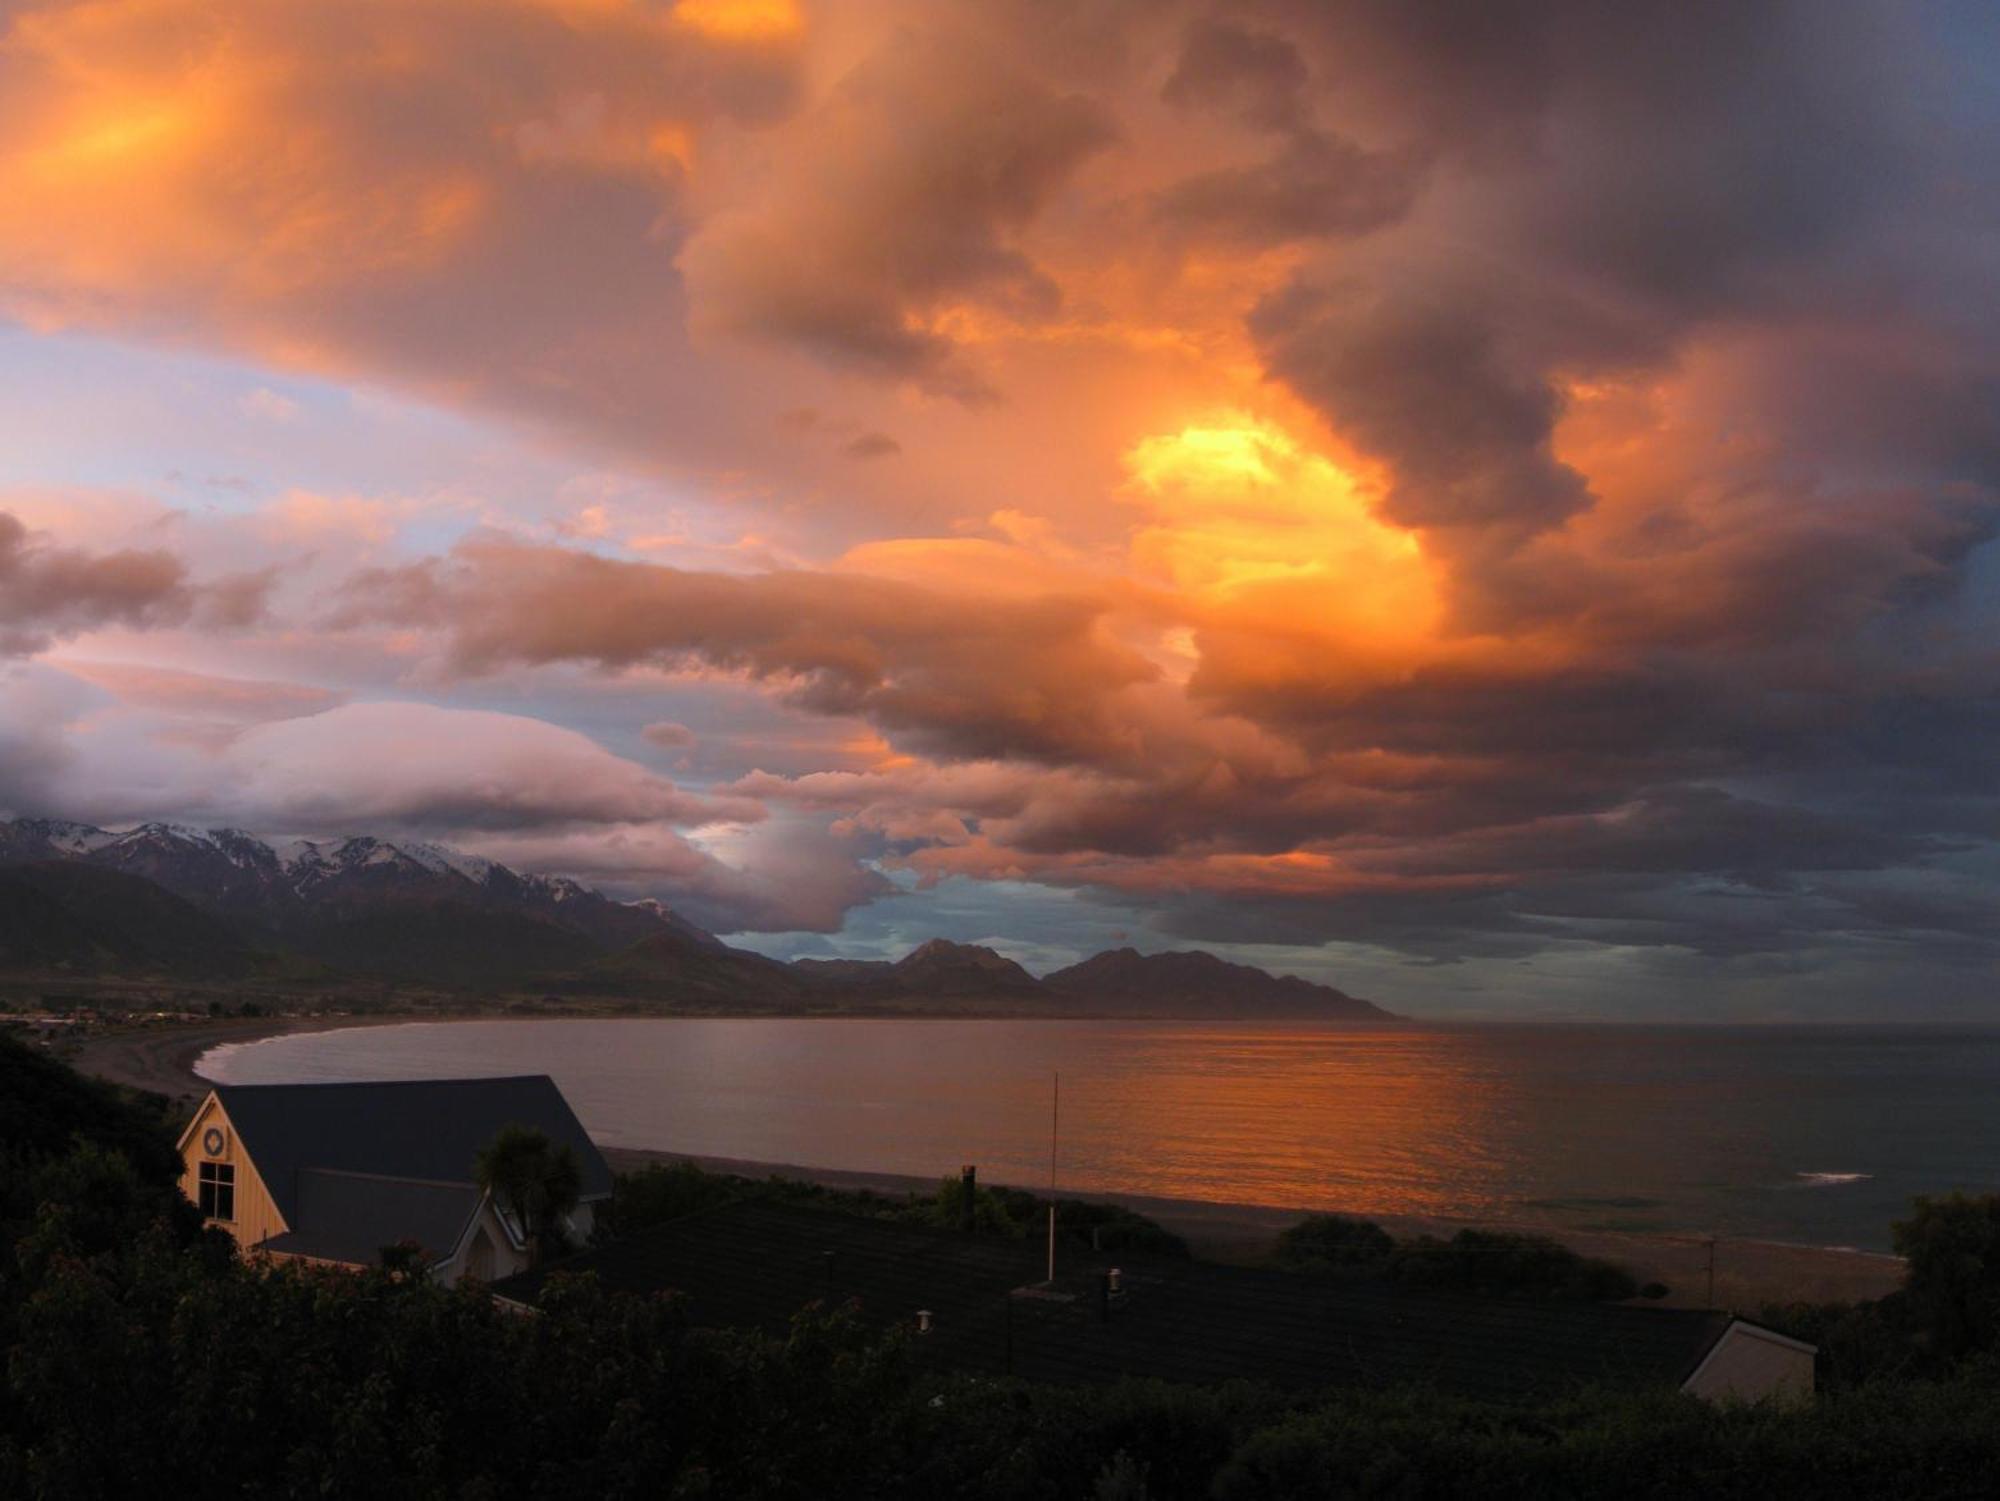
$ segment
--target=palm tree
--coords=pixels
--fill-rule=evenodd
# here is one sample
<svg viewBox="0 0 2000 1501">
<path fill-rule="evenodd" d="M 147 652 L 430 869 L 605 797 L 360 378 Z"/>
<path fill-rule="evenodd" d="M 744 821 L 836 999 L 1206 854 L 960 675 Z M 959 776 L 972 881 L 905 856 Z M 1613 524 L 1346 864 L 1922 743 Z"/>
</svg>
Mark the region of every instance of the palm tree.
<svg viewBox="0 0 2000 1501">
<path fill-rule="evenodd" d="M 531 1265 L 540 1264 L 546 1239 L 560 1235 L 561 1222 L 579 1203 L 582 1173 L 574 1151 L 568 1144 L 557 1144 L 542 1130 L 520 1125 L 504 1127 L 475 1160 L 475 1181 L 502 1208 L 513 1214 L 526 1240 Z"/>
</svg>

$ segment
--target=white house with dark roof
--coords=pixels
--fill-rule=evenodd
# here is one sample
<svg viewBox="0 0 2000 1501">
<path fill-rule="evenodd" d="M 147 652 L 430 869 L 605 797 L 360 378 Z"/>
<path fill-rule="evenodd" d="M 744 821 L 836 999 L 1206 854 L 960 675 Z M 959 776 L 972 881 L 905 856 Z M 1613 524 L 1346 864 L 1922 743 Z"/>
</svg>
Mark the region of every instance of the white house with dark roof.
<svg viewBox="0 0 2000 1501">
<path fill-rule="evenodd" d="M 612 1172 L 549 1076 L 499 1078 L 214 1087 L 182 1134 L 183 1188 L 211 1224 L 230 1233 L 244 1251 L 338 1265 L 379 1265 L 384 1249 L 410 1241 L 421 1248 L 438 1280 L 451 1284 L 467 1274 L 489 1282 L 524 1269 L 530 1257 L 522 1228 L 473 1181 L 476 1157 L 508 1125 L 530 1126 L 575 1151 L 583 1190 L 567 1227 L 578 1244 L 589 1235 L 596 1207 L 611 1194 Z"/>
</svg>

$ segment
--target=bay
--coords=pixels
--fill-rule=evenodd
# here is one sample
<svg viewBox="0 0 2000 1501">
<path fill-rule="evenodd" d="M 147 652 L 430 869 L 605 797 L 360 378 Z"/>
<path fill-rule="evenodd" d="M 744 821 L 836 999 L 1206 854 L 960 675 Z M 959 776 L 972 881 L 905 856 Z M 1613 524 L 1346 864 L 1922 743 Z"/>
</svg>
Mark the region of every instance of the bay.
<svg viewBox="0 0 2000 1501">
<path fill-rule="evenodd" d="M 1119 1192 L 1278 1206 L 1574 1228 L 1695 1232 L 1885 1250 L 1891 1223 L 1918 1193 L 2000 1190 L 2000 1032 L 1894 1028 L 1537 1026 L 1347 1028 L 1296 1024 L 920 1019 L 684 1018 L 469 1021 L 375 1026 L 285 1036 L 212 1050 L 198 1068 L 215 1081 L 243 1083 L 551 1073 L 601 1143 L 698 1155 L 941 1177 L 972 1161 L 988 1180 L 1038 1186 L 1048 1182 L 1052 1077 L 1061 1073 L 1058 1179 L 1066 1193 Z"/>
</svg>

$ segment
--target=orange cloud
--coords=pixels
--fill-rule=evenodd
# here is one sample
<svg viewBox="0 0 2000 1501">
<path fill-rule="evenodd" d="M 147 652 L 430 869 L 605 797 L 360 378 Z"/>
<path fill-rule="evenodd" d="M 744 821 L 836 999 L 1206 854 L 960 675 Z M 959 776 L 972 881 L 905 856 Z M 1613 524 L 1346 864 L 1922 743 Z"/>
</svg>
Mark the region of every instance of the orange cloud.
<svg viewBox="0 0 2000 1501">
<path fill-rule="evenodd" d="M 0 40 L 0 254 L 10 266 L 5 306 L 36 323 L 189 331 L 283 364 L 339 373 L 376 362 L 399 335 L 376 323 L 390 306 L 428 294 L 426 318 L 453 325 L 452 300 L 492 307 L 512 290 L 519 328 L 536 272 L 514 259 L 524 225 L 633 212 L 635 194 L 652 199 L 643 220 L 671 230 L 679 184 L 717 119 L 756 119 L 784 106 L 793 62 L 781 48 L 744 53 L 703 5 L 686 24 L 635 0 L 507 0 L 471 9 L 449 2 L 214 7 L 192 0 L 47 0 L 19 14 Z"/>
<path fill-rule="evenodd" d="M 1280 649 L 1336 656 L 1363 670 L 1382 664 L 1407 664 L 1435 635 L 1441 618 L 1440 585 L 1416 535 L 1378 520 L 1361 481 L 1266 422 L 1231 414 L 1220 420 L 1142 439 L 1125 454 L 1132 481 L 1127 494 L 1150 518 L 1132 537 L 1133 558 L 1141 569 L 1164 577 L 1188 604 L 1199 622 L 1223 633 L 1268 636 Z"/>
<path fill-rule="evenodd" d="M 674 22 L 707 36 L 731 42 L 765 43 L 793 38 L 804 30 L 805 18 L 796 0 L 677 0 L 670 13 Z"/>
</svg>

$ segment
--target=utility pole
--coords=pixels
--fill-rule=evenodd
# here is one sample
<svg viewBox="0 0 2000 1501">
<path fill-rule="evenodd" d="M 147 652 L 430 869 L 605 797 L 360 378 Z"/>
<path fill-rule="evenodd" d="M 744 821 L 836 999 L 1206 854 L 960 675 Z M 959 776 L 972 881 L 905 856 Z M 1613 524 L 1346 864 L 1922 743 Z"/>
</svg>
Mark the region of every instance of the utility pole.
<svg viewBox="0 0 2000 1501">
<path fill-rule="evenodd" d="M 1057 1153 L 1059 1126 L 1059 1071 L 1052 1073 L 1052 1097 L 1048 1232 L 1047 1259 L 1047 1281 L 1052 1284 L 1056 1274 L 1056 1245 L 1057 1223 L 1056 1195 L 1057 1173 Z"/>
</svg>

